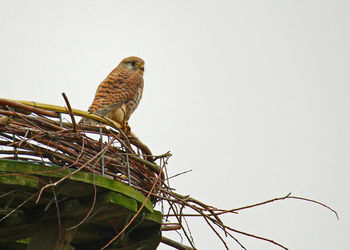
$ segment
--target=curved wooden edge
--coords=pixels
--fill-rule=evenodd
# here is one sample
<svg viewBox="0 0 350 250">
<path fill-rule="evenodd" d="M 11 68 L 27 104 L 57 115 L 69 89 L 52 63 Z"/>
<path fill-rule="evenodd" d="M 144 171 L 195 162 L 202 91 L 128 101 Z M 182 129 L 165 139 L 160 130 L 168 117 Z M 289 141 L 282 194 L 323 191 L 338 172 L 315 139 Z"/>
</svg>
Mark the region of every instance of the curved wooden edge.
<svg viewBox="0 0 350 250">
<path fill-rule="evenodd" d="M 61 178 L 71 174 L 74 171 L 70 169 L 63 169 L 59 167 L 50 166 L 42 164 L 37 164 L 29 162 L 25 162 L 12 160 L 6 160 L 0 159 L 0 172 L 15 173 L 23 173 L 33 175 L 45 176 L 49 176 L 57 178 Z M 123 183 L 103 177 L 104 176 L 95 175 L 85 172 L 81 171 L 72 175 L 67 178 L 68 179 L 89 184 L 95 184 L 95 185 L 115 192 L 120 193 L 126 196 L 134 199 L 141 204 L 143 203 L 146 198 L 144 195 L 135 189 Z M 152 213 L 154 212 L 153 205 L 150 200 L 147 200 L 145 204 L 145 208 Z"/>
</svg>

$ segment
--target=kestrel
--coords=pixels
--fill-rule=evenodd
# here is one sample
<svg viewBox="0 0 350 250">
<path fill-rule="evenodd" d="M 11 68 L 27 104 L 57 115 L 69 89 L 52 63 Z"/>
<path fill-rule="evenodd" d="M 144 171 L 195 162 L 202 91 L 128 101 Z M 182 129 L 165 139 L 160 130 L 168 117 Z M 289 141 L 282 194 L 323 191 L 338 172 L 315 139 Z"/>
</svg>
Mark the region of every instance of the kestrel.
<svg viewBox="0 0 350 250">
<path fill-rule="evenodd" d="M 123 127 L 127 126 L 127 122 L 133 112 L 134 112 L 138 105 L 142 96 L 143 88 L 144 61 L 140 58 L 132 56 L 124 59 L 118 65 L 98 87 L 93 102 L 89 108 L 88 112 L 105 117 L 109 118 L 119 123 Z M 98 123 L 92 119 L 83 118 L 79 123 L 94 125 Z"/>
</svg>

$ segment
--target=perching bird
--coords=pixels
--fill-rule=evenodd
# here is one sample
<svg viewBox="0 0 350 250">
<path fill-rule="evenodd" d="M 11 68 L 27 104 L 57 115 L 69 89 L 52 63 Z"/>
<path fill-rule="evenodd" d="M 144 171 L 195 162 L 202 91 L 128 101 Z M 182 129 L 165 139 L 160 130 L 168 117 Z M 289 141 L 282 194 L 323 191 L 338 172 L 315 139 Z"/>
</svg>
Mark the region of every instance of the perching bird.
<svg viewBox="0 0 350 250">
<path fill-rule="evenodd" d="M 119 64 L 98 87 L 93 102 L 89 108 L 88 112 L 112 119 L 120 124 L 125 128 L 130 117 L 137 107 L 142 96 L 143 88 L 144 61 L 140 58 L 132 56 L 124 59 Z M 98 123 L 90 119 L 84 118 L 79 122 L 82 124 L 87 124 L 94 125 Z"/>
</svg>

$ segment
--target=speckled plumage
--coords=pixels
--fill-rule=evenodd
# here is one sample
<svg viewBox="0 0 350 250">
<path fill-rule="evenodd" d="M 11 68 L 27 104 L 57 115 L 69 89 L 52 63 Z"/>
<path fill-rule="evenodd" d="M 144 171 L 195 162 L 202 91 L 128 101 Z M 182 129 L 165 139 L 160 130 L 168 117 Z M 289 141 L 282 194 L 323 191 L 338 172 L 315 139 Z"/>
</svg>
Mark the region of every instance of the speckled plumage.
<svg viewBox="0 0 350 250">
<path fill-rule="evenodd" d="M 102 116 L 110 118 L 123 125 L 129 120 L 131 114 L 134 112 L 138 105 L 142 96 L 143 86 L 143 82 L 144 62 L 141 58 L 135 57 L 129 57 L 122 60 L 122 61 L 107 77 L 98 87 L 93 102 L 87 111 Z M 79 123 L 88 124 L 96 124 L 96 122 L 90 119 L 83 118 Z"/>
</svg>

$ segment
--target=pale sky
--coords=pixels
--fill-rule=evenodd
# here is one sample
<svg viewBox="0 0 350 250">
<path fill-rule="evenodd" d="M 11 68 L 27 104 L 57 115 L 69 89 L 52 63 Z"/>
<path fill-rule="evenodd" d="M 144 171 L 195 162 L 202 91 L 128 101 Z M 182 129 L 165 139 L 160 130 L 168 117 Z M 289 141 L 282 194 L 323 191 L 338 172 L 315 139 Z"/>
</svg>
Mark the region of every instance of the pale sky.
<svg viewBox="0 0 350 250">
<path fill-rule="evenodd" d="M 190 173 L 173 179 L 172 185 L 179 193 L 186 194 L 218 207 L 230 209 L 289 194 L 320 200 L 338 211 L 340 220 L 325 208 L 296 200 L 284 201 L 223 217 L 225 223 L 237 229 L 272 239 L 290 248 L 300 250 L 347 249 L 350 230 L 350 172 L 349 168 L 350 158 L 350 49 L 350 1 L 332 1 L 276 1 L 102 1 L 77 0 L 73 1 L 11 1 L 1 0 L 0 5 L 0 71 L 1 97 L 36 101 L 58 105 L 65 105 L 61 93 L 65 92 L 74 108 L 86 110 L 91 103 L 97 86 L 124 57 L 134 55 L 145 59 L 145 87 L 142 101 L 129 122 L 134 133 L 157 155 L 170 150 L 173 155 L 169 162 L 168 170 L 171 175 L 192 169 Z M 224 247 L 202 220 L 189 220 L 197 249 L 224 249 Z M 235 235 L 249 249 L 279 249 L 270 243 Z M 228 240 L 230 249 L 241 249 L 233 240 Z M 178 234 L 163 234 L 179 241 Z M 158 249 L 171 249 L 162 244 Z"/>
</svg>

